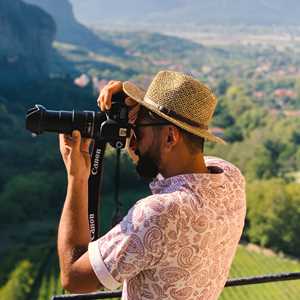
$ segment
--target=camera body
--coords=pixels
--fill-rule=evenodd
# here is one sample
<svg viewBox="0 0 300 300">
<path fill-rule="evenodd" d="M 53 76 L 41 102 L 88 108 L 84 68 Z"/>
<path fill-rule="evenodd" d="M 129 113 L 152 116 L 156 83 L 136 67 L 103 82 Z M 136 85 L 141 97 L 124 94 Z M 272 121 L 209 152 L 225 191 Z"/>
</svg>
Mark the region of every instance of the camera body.
<svg viewBox="0 0 300 300">
<path fill-rule="evenodd" d="M 131 125 L 128 122 L 128 108 L 125 103 L 126 94 L 121 92 L 113 95 L 111 109 L 106 112 L 84 111 L 60 111 L 48 110 L 43 106 L 38 104 L 27 111 L 26 118 L 26 128 L 36 135 L 46 132 L 67 133 L 71 134 L 73 130 L 80 130 L 82 137 L 95 139 L 97 141 L 103 141 L 111 144 L 115 148 L 120 149 L 125 147 L 126 141 L 130 134 Z"/>
</svg>

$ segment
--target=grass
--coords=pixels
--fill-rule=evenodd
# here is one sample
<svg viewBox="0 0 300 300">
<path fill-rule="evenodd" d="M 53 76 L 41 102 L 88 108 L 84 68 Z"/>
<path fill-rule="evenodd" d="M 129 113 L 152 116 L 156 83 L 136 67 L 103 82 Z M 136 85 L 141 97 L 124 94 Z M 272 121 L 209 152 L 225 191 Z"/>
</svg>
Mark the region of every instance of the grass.
<svg viewBox="0 0 300 300">
<path fill-rule="evenodd" d="M 230 271 L 230 278 L 245 277 L 275 273 L 296 272 L 300 272 L 300 263 L 299 261 L 286 258 L 275 255 L 267 255 L 260 251 L 249 250 L 247 246 L 240 245 Z M 225 288 L 219 299 L 222 300 L 234 299 L 245 300 L 287 300 L 285 299 L 293 300 L 299 299 L 300 291 L 300 283 L 298 279 L 293 281 L 289 281 L 245 286 L 237 287 L 229 287 Z"/>
</svg>

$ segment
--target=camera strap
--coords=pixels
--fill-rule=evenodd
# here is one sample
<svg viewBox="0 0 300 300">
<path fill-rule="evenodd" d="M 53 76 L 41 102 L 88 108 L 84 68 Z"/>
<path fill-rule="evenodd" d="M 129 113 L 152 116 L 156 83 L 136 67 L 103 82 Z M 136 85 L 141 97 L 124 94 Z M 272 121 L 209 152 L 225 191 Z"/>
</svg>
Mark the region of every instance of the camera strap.
<svg viewBox="0 0 300 300">
<path fill-rule="evenodd" d="M 120 162 L 121 150 L 122 149 L 118 148 L 116 150 L 116 160 L 115 179 L 115 193 L 114 197 L 115 207 L 115 211 L 112 220 L 112 228 L 122 220 L 122 214 L 121 210 L 122 208 L 122 204 L 119 199 L 120 179 Z"/>
<path fill-rule="evenodd" d="M 93 147 L 92 153 L 91 164 L 91 170 L 88 183 L 88 216 L 89 226 L 91 241 L 97 240 L 99 234 L 98 211 L 100 196 L 102 182 L 103 166 L 104 156 L 106 148 L 106 142 L 102 140 L 95 140 Z"/>
</svg>

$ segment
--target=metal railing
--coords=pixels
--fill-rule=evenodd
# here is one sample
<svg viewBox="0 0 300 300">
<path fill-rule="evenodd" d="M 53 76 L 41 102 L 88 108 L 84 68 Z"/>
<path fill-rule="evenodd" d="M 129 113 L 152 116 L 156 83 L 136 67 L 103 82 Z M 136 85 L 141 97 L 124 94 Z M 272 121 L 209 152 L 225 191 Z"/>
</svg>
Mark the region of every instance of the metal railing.
<svg viewBox="0 0 300 300">
<path fill-rule="evenodd" d="M 254 284 L 259 284 L 273 282 L 292 280 L 300 280 L 300 272 L 294 272 L 292 273 L 287 273 L 271 274 L 259 276 L 247 277 L 242 278 L 230 279 L 226 282 L 225 287 L 231 287 L 247 285 Z M 52 300 L 65 300 L 63 299 L 72 300 L 88 300 L 105 299 L 117 297 L 122 297 L 122 290 L 116 291 L 105 291 L 86 294 L 68 294 L 56 296 L 52 296 Z"/>
</svg>

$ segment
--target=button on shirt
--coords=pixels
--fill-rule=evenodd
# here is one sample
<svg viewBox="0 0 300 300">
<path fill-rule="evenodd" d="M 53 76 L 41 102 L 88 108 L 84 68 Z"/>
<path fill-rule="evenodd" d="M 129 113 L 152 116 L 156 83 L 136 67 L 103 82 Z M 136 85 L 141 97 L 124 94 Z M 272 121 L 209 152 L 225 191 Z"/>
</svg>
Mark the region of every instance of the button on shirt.
<svg viewBox="0 0 300 300">
<path fill-rule="evenodd" d="M 139 200 L 129 211 L 122 221 L 105 235 L 97 240 L 89 244 L 89 258 L 94 271 L 102 285 L 109 289 L 116 289 L 123 285 L 122 299 L 135 300 L 149 299 L 202 300 L 212 300 L 218 298 L 225 284 L 234 255 L 243 230 L 246 209 L 245 188 L 245 180 L 238 168 L 226 161 L 215 157 L 204 157 L 209 173 L 184 174 L 164 179 L 155 179 L 150 185 L 153 195 Z"/>
</svg>

